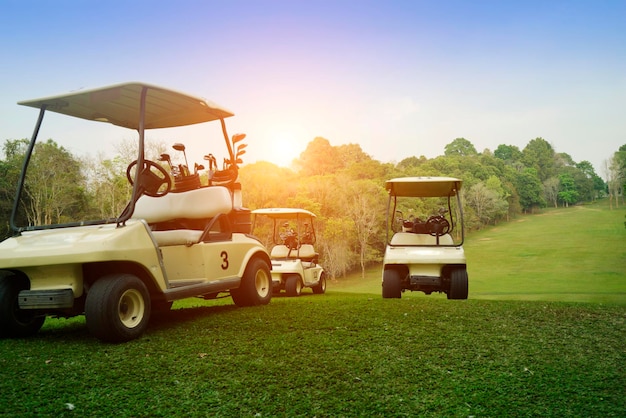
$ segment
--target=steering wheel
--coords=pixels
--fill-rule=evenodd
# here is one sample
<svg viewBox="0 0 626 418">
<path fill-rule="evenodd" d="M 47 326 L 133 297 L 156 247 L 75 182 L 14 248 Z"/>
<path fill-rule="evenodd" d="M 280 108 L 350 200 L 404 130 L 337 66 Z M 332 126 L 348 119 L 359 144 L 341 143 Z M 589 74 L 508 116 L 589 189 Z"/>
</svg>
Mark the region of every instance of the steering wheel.
<svg viewBox="0 0 626 418">
<path fill-rule="evenodd" d="M 144 160 L 144 169 L 139 174 L 139 185 L 142 189 L 142 192 L 147 195 L 153 197 L 160 197 L 165 195 L 171 191 L 172 187 L 172 182 L 169 175 L 163 167 L 152 161 L 148 160 Z M 126 172 L 127 178 L 131 185 L 134 185 L 134 175 L 130 175 L 132 170 L 137 164 L 139 161 L 135 160 L 128 165 Z M 165 186 L 165 190 L 159 190 L 164 186 Z"/>
<path fill-rule="evenodd" d="M 450 225 L 448 221 L 442 216 L 431 216 L 426 223 L 427 229 L 431 236 L 441 236 L 447 234 L 450 230 Z"/>
</svg>

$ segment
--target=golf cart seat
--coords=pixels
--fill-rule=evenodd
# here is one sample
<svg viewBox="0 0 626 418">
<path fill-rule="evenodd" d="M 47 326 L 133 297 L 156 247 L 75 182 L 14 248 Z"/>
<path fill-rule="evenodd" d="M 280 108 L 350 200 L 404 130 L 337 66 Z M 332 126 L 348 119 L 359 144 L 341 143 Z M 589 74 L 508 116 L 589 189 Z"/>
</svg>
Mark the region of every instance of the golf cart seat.
<svg viewBox="0 0 626 418">
<path fill-rule="evenodd" d="M 299 250 L 299 258 L 303 261 L 308 262 L 312 262 L 316 261 L 319 255 L 315 251 L 313 245 L 309 244 L 302 244 Z"/>
<path fill-rule="evenodd" d="M 293 259 L 298 258 L 305 262 L 316 262 L 319 254 L 315 252 L 313 245 L 307 244 L 302 244 L 299 249 L 292 249 L 290 250 L 288 246 L 280 244 L 281 245 L 275 245 L 272 249 L 270 255 L 271 259 L 285 259 L 289 258 Z"/>
<path fill-rule="evenodd" d="M 395 246 L 415 246 L 422 245 L 433 246 L 437 245 L 437 237 L 427 234 L 420 234 L 409 232 L 398 232 L 391 237 L 390 245 Z M 439 245 L 455 245 L 452 238 L 449 234 L 445 234 L 439 237 Z"/>
<path fill-rule="evenodd" d="M 289 255 L 290 250 L 289 249 L 286 245 L 280 244 L 274 246 L 271 251 L 270 256 L 272 259 L 276 259 L 287 258 Z"/>
<path fill-rule="evenodd" d="M 195 229 L 170 227 L 180 221 L 181 226 L 187 220 L 208 220 L 220 214 L 229 214 L 233 208 L 232 199 L 229 191 L 226 187 L 218 186 L 213 186 L 176 193 L 169 193 L 161 197 L 141 196 L 136 203 L 132 218 L 145 220 L 151 227 L 153 236 L 159 246 L 180 245 L 192 245 L 199 242 L 204 232 L 204 229 Z M 168 224 L 167 229 L 159 227 L 159 224 Z"/>
</svg>

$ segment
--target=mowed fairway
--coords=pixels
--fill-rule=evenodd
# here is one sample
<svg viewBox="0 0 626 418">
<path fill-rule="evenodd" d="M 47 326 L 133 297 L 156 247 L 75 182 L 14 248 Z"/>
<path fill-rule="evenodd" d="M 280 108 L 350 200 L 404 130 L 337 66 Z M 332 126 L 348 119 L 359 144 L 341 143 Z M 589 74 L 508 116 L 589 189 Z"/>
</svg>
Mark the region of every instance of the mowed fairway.
<svg viewBox="0 0 626 418">
<path fill-rule="evenodd" d="M 371 268 L 364 279 L 357 275 L 330 282 L 327 294 L 315 295 L 308 289 L 297 299 L 277 295 L 267 307 L 235 308 L 230 298 L 208 301 L 192 299 L 176 302 L 172 312 L 154 317 L 142 338 L 123 344 L 102 344 L 87 332 L 84 318 L 48 319 L 39 334 L 29 339 L 0 340 L 0 416 L 153 417 L 189 416 L 200 417 L 537 417 L 624 417 L 626 378 L 626 318 L 623 210 L 611 211 L 600 205 L 547 211 L 542 216 L 530 216 L 469 236 L 467 249 L 470 271 L 470 299 L 452 302 L 443 295 L 403 294 L 402 299 L 382 299 L 380 267 Z"/>
<path fill-rule="evenodd" d="M 575 301 L 626 303 L 626 229 L 624 225 L 626 209 L 609 210 L 605 201 L 601 204 L 546 210 L 541 214 L 522 217 L 518 220 L 472 235 L 467 246 L 468 267 L 471 280 L 471 296 L 476 298 Z"/>
</svg>

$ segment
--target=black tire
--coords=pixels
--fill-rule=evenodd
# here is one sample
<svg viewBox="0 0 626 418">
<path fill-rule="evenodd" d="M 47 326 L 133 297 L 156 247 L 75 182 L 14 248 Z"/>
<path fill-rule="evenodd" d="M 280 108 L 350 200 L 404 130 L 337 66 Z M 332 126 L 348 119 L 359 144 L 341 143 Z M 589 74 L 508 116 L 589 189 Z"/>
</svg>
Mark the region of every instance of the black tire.
<svg viewBox="0 0 626 418">
<path fill-rule="evenodd" d="M 466 268 L 460 268 L 458 269 L 454 269 L 451 273 L 450 288 L 447 294 L 448 299 L 456 299 L 456 300 L 468 298 L 468 276 Z"/>
<path fill-rule="evenodd" d="M 85 313 L 87 326 L 92 335 L 105 342 L 123 342 L 135 339 L 142 335 L 148 324 L 151 311 L 151 303 L 148 291 L 144 283 L 138 277 L 128 274 L 121 274 L 102 277 L 92 285 L 87 294 L 85 305 Z"/>
<path fill-rule="evenodd" d="M 273 285 L 270 270 L 268 264 L 260 258 L 254 258 L 248 264 L 246 268 L 239 287 L 230 291 L 233 300 L 236 305 L 242 307 L 268 304 L 271 299 L 273 291 L 272 287 Z"/>
<path fill-rule="evenodd" d="M 41 329 L 45 320 L 45 315 L 38 314 L 32 310 L 19 309 L 18 297 L 20 290 L 29 290 L 29 283 L 27 279 L 12 275 L 0 278 L 0 337 L 5 338 L 22 338 L 34 335 Z"/>
<path fill-rule="evenodd" d="M 326 290 L 327 283 L 326 282 L 326 274 L 322 271 L 318 284 L 312 287 L 313 293 L 318 294 L 324 294 Z"/>
<path fill-rule="evenodd" d="M 291 297 L 295 297 L 300 296 L 303 286 L 302 282 L 299 276 L 295 275 L 291 275 L 287 277 L 285 284 L 285 291 L 287 296 Z"/>
<path fill-rule="evenodd" d="M 397 270 L 389 269 L 384 271 L 383 275 L 382 292 L 382 298 L 401 298 L 402 290 L 401 285 L 401 281 L 399 273 Z"/>
</svg>

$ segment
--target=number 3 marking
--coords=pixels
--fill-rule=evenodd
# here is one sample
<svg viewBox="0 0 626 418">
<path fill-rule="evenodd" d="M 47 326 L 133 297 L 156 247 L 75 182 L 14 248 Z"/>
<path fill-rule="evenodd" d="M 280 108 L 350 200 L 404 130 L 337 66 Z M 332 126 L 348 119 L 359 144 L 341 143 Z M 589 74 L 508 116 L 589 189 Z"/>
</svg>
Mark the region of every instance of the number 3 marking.
<svg viewBox="0 0 626 418">
<path fill-rule="evenodd" d="M 223 270 L 227 270 L 229 266 L 228 255 L 229 254 L 225 251 L 222 251 L 220 255 L 222 259 L 222 262 L 221 267 Z"/>
</svg>

